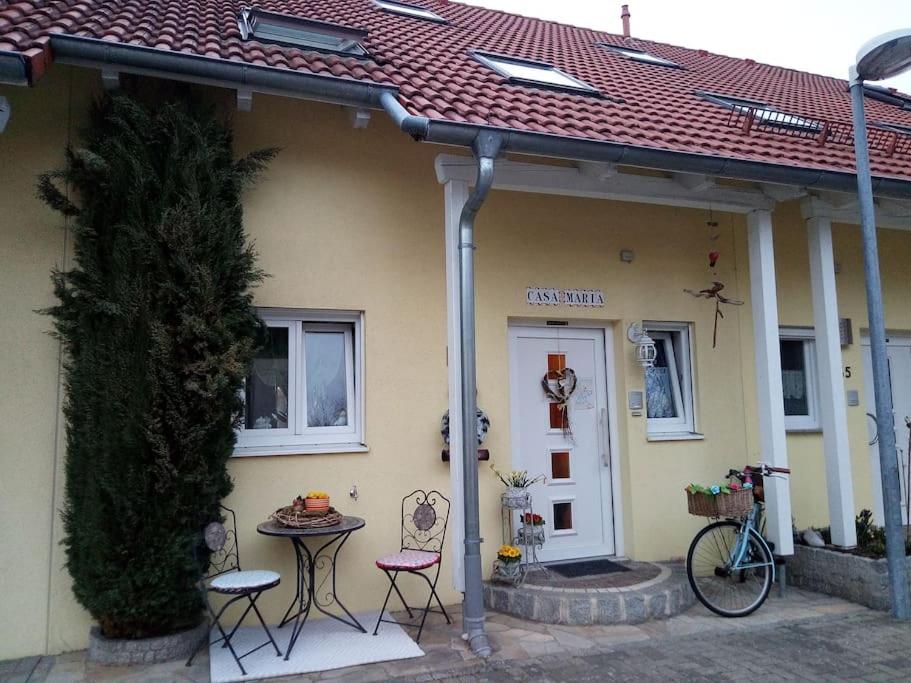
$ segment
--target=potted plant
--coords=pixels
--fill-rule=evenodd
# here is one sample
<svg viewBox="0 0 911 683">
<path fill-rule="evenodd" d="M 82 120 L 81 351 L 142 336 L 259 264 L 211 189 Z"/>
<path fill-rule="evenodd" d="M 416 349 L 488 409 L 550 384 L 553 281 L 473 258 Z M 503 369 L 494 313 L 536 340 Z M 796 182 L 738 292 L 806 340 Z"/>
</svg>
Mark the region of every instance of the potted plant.
<svg viewBox="0 0 911 683">
<path fill-rule="evenodd" d="M 497 560 L 494 565 L 494 578 L 506 581 L 515 582 L 521 577 L 521 562 L 522 554 L 520 549 L 516 546 L 503 544 L 499 549 L 497 555 Z"/>
<path fill-rule="evenodd" d="M 502 502 L 505 507 L 511 509 L 522 509 L 529 506 L 530 500 L 528 489 L 531 485 L 540 481 L 545 481 L 545 476 L 542 474 L 535 477 L 530 477 L 527 471 L 511 471 L 504 475 L 497 470 L 491 463 L 491 468 L 498 478 L 508 488 L 502 495 Z"/>
<path fill-rule="evenodd" d="M 542 516 L 534 513 L 526 512 L 522 517 L 522 525 L 518 531 L 518 539 L 522 544 L 531 545 L 543 545 L 545 540 L 544 527 L 546 523 Z"/>
</svg>

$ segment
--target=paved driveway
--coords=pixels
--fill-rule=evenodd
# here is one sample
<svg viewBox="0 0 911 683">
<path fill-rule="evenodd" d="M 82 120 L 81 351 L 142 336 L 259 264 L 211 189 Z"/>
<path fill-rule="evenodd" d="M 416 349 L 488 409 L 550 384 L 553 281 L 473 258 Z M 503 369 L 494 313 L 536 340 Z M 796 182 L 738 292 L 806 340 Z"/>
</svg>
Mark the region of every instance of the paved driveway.
<svg viewBox="0 0 911 683">
<path fill-rule="evenodd" d="M 555 683 L 609 681 L 663 682 L 670 681 L 911 681 L 911 624 L 899 624 L 886 615 L 870 613 L 822 617 L 790 623 L 749 627 L 732 626 L 727 632 L 682 636 L 664 635 L 642 642 L 621 644 L 591 653 L 557 653 L 524 660 L 500 660 L 473 667 L 388 679 L 394 681 L 489 682 L 528 681 Z"/>
<path fill-rule="evenodd" d="M 439 615 L 430 616 L 420 645 L 427 655 L 421 658 L 373 664 L 274 680 L 299 683 L 333 680 L 337 683 L 383 681 L 540 681 L 549 683 L 576 681 L 700 681 L 815 680 L 911 681 L 911 624 L 899 624 L 886 615 L 841 600 L 791 588 L 783 599 L 775 590 L 761 610 L 745 619 L 721 619 L 698 605 L 679 617 L 632 626 L 559 626 L 526 621 L 490 612 L 487 623 L 495 653 L 487 662 L 471 656 L 456 626 L 461 620 L 458 608 L 453 609 L 454 627 L 447 627 Z M 126 681 L 139 683 L 208 682 L 208 657 L 202 652 L 192 667 L 184 667 L 182 662 L 118 669 L 86 664 L 83 651 L 64 655 L 0 663 L 0 683 L 77 683 L 81 681 Z"/>
</svg>

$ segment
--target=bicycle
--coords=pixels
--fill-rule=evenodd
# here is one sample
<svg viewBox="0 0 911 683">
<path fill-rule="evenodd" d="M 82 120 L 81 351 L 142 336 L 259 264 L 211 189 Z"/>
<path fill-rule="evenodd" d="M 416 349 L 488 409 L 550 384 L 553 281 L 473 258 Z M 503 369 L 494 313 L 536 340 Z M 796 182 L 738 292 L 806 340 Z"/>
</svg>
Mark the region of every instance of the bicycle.
<svg viewBox="0 0 911 683">
<path fill-rule="evenodd" d="M 775 569 L 772 547 L 762 534 L 764 500 L 762 482 L 763 477 L 790 474 L 790 470 L 761 463 L 757 467 L 746 466 L 743 471 L 729 470 L 727 478 L 740 480 L 741 491 L 752 488 L 752 508 L 739 519 L 731 518 L 711 523 L 699 531 L 690 546 L 687 556 L 687 574 L 690 585 L 700 602 L 713 612 L 724 617 L 744 617 L 756 611 L 766 599 L 774 581 Z"/>
</svg>

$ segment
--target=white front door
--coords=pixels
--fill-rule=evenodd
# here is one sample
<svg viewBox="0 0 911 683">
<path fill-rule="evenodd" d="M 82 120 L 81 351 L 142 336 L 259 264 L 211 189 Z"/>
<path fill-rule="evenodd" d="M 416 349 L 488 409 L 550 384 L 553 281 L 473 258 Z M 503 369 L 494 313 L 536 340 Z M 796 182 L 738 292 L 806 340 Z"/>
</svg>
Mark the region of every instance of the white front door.
<svg viewBox="0 0 911 683">
<path fill-rule="evenodd" d="M 513 467 L 533 475 L 544 474 L 547 481 L 531 487 L 534 511 L 544 517 L 546 541 L 538 556 L 543 562 L 614 554 L 615 550 L 608 428 L 604 331 L 595 329 L 558 327 L 510 327 L 510 373 Z M 576 374 L 576 387 L 564 412 L 569 427 L 563 428 L 564 411 L 545 394 L 542 383 L 545 376 L 568 367 Z"/>
<path fill-rule="evenodd" d="M 894 415 L 894 428 L 901 489 L 901 501 L 904 523 L 909 522 L 909 491 L 911 491 L 911 459 L 908 452 L 911 447 L 911 428 L 907 425 L 911 419 L 911 336 L 888 335 L 887 351 Z M 869 338 L 862 339 L 865 386 L 865 409 L 868 414 L 867 422 L 870 445 L 870 453 L 874 495 L 874 517 L 880 525 L 884 522 L 883 512 L 881 474 L 878 443 L 876 441 L 875 403 L 872 380 L 872 363 L 869 342 Z"/>
</svg>

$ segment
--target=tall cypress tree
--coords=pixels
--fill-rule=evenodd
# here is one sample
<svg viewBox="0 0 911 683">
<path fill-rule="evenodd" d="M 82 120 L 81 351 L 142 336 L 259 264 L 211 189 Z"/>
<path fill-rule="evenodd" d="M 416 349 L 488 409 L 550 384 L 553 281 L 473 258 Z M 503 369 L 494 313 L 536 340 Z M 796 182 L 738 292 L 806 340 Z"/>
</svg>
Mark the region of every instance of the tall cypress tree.
<svg viewBox="0 0 911 683">
<path fill-rule="evenodd" d="M 242 225 L 241 191 L 271 159 L 275 150 L 263 150 L 238 161 L 233 158 L 231 133 L 210 110 L 179 103 L 150 106 L 124 94 L 106 98 L 94 107 L 80 148 L 67 150 L 65 167 L 39 178 L 39 197 L 71 219 L 74 242 L 74 268 L 51 275 L 58 304 L 48 310 L 65 350 L 66 496 L 63 514 L 67 563 L 76 597 L 98 622 L 106 636 L 136 638 L 172 633 L 200 622 L 202 605 L 196 586 L 204 568 L 197 550 L 201 528 L 219 515 L 219 502 L 233 488 L 225 465 L 233 450 L 240 386 L 264 330 L 253 309 L 251 290 L 263 277 Z M 79 200 L 74 204 L 57 186 L 66 185 Z"/>
</svg>

